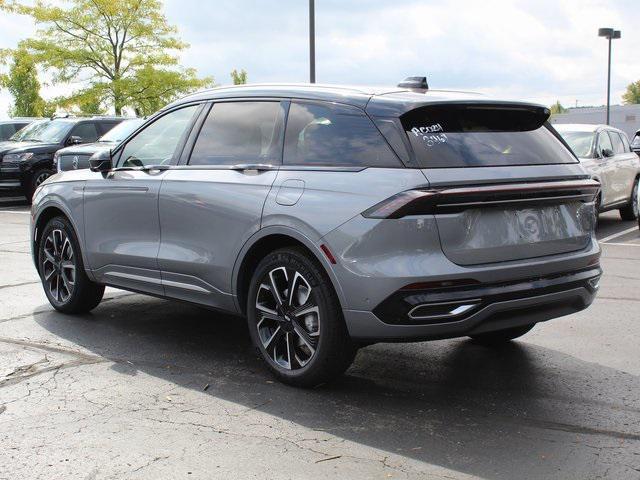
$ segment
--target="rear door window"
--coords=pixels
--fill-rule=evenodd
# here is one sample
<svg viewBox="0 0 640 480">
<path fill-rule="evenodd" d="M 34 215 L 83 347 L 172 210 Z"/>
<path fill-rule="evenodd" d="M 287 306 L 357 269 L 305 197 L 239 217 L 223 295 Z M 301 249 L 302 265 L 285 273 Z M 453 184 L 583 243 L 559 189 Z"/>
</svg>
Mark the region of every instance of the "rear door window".
<svg viewBox="0 0 640 480">
<path fill-rule="evenodd" d="M 189 165 L 231 165 L 252 163 L 271 164 L 279 164 L 281 156 L 283 112 L 280 102 L 268 101 L 251 102 L 226 102 L 214 104 L 209 113 L 201 129 L 195 144 L 189 161 Z"/>
<path fill-rule="evenodd" d="M 98 132 L 94 123 L 82 123 L 74 127 L 71 133 L 72 136 L 77 136 L 81 138 L 83 143 L 88 143 L 95 142 L 99 136 Z"/>
<path fill-rule="evenodd" d="M 622 134 L 619 136 L 621 136 L 624 146 L 626 154 L 631 152 L 631 150 L 627 135 L 626 134 Z"/>
<path fill-rule="evenodd" d="M 401 118 L 402 123 L 413 149 L 417 163 L 424 168 L 479 167 L 577 163 L 576 159 L 546 123 L 549 113 L 545 108 L 493 105 L 435 105 L 420 108 L 410 111 Z"/>
<path fill-rule="evenodd" d="M 610 131 L 609 131 L 614 149 L 614 153 L 617 154 L 621 154 L 625 153 L 625 150 L 623 142 L 618 132 Z"/>
<path fill-rule="evenodd" d="M 363 167 L 398 167 L 402 166 L 399 160 L 392 151 L 376 127 L 365 113 L 358 108 L 344 105 L 325 105 L 313 103 L 299 103 L 293 102 L 290 107 L 285 140 L 284 165 L 310 166 Z"/>
</svg>

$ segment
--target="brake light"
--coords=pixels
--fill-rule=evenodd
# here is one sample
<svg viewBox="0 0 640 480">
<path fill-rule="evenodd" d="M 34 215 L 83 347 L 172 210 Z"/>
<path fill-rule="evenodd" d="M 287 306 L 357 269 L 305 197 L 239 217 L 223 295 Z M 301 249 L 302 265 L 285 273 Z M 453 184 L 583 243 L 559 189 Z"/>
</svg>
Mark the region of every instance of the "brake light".
<svg viewBox="0 0 640 480">
<path fill-rule="evenodd" d="M 421 213 L 421 206 L 425 206 L 434 196 L 438 195 L 438 191 L 422 190 L 409 190 L 397 194 L 373 206 L 361 214 L 366 218 L 381 219 L 387 219 L 400 218 L 409 215 Z"/>
</svg>

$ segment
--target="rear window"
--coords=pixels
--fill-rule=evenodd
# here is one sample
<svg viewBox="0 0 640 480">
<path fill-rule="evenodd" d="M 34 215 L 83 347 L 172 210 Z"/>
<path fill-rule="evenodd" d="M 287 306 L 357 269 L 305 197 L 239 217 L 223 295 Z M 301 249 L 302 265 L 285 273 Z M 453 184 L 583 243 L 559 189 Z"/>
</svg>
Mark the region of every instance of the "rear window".
<svg viewBox="0 0 640 480">
<path fill-rule="evenodd" d="M 285 165 L 310 166 L 362 167 L 398 167 L 402 166 L 370 119 L 359 108 L 342 105 L 323 105 L 312 103 L 301 103 L 293 102 L 290 107 L 286 130 L 284 160 Z"/>
<path fill-rule="evenodd" d="M 414 151 L 417 163 L 424 168 L 475 167 L 533 165 L 568 163 L 576 163 L 577 160 L 547 125 L 548 111 L 542 107 L 521 107 L 478 105 L 446 105 L 423 107 L 409 112 L 401 118 L 402 123 Z"/>
</svg>

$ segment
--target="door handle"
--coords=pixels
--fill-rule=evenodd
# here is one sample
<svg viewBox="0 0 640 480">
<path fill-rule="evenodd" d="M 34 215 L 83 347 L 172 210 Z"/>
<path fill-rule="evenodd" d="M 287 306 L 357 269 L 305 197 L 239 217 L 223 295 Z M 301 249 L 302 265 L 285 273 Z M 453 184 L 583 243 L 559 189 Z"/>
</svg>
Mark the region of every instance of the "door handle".
<svg viewBox="0 0 640 480">
<path fill-rule="evenodd" d="M 147 173 L 150 173 L 155 171 L 160 172 L 165 171 L 170 169 L 172 167 L 169 165 L 148 165 L 150 166 L 145 166 L 141 168 L 141 171 L 143 171 Z"/>
<path fill-rule="evenodd" d="M 231 167 L 232 170 L 242 172 L 247 172 L 254 171 L 256 172 L 272 170 L 274 168 L 273 165 L 267 164 L 236 164 Z"/>
</svg>

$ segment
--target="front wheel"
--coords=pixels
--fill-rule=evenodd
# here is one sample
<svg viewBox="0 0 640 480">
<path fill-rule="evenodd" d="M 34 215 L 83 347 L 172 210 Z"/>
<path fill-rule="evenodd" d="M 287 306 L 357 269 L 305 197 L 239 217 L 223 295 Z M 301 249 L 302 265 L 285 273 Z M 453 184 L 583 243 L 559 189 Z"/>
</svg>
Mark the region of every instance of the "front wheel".
<svg viewBox="0 0 640 480">
<path fill-rule="evenodd" d="M 631 197 L 629 204 L 619 210 L 622 220 L 629 221 L 639 220 L 640 206 L 640 177 L 635 179 Z"/>
<path fill-rule="evenodd" d="M 38 247 L 38 261 L 39 271 L 46 296 L 53 307 L 60 312 L 73 314 L 89 312 L 99 304 L 104 294 L 104 286 L 92 282 L 85 273 L 79 245 L 74 231 L 68 220 L 63 217 L 55 217 L 48 222 L 43 230 Z"/>
<path fill-rule="evenodd" d="M 328 278 L 321 268 L 303 249 L 287 248 L 270 253 L 258 265 L 251 281 L 248 297 L 247 314 L 249 329 L 253 342 L 272 373 L 284 383 L 302 387 L 312 387 L 329 381 L 343 373 L 352 363 L 357 349 L 349 338 L 338 299 Z"/>
<path fill-rule="evenodd" d="M 25 192 L 25 196 L 30 203 L 31 201 L 36 189 L 46 180 L 51 176 L 55 174 L 55 172 L 46 168 L 35 171 L 26 187 Z"/>
<path fill-rule="evenodd" d="M 506 329 L 469 336 L 478 343 L 488 345 L 498 345 L 503 344 L 509 341 L 522 336 L 529 332 L 536 324 L 530 324 L 523 326 Z"/>
</svg>

